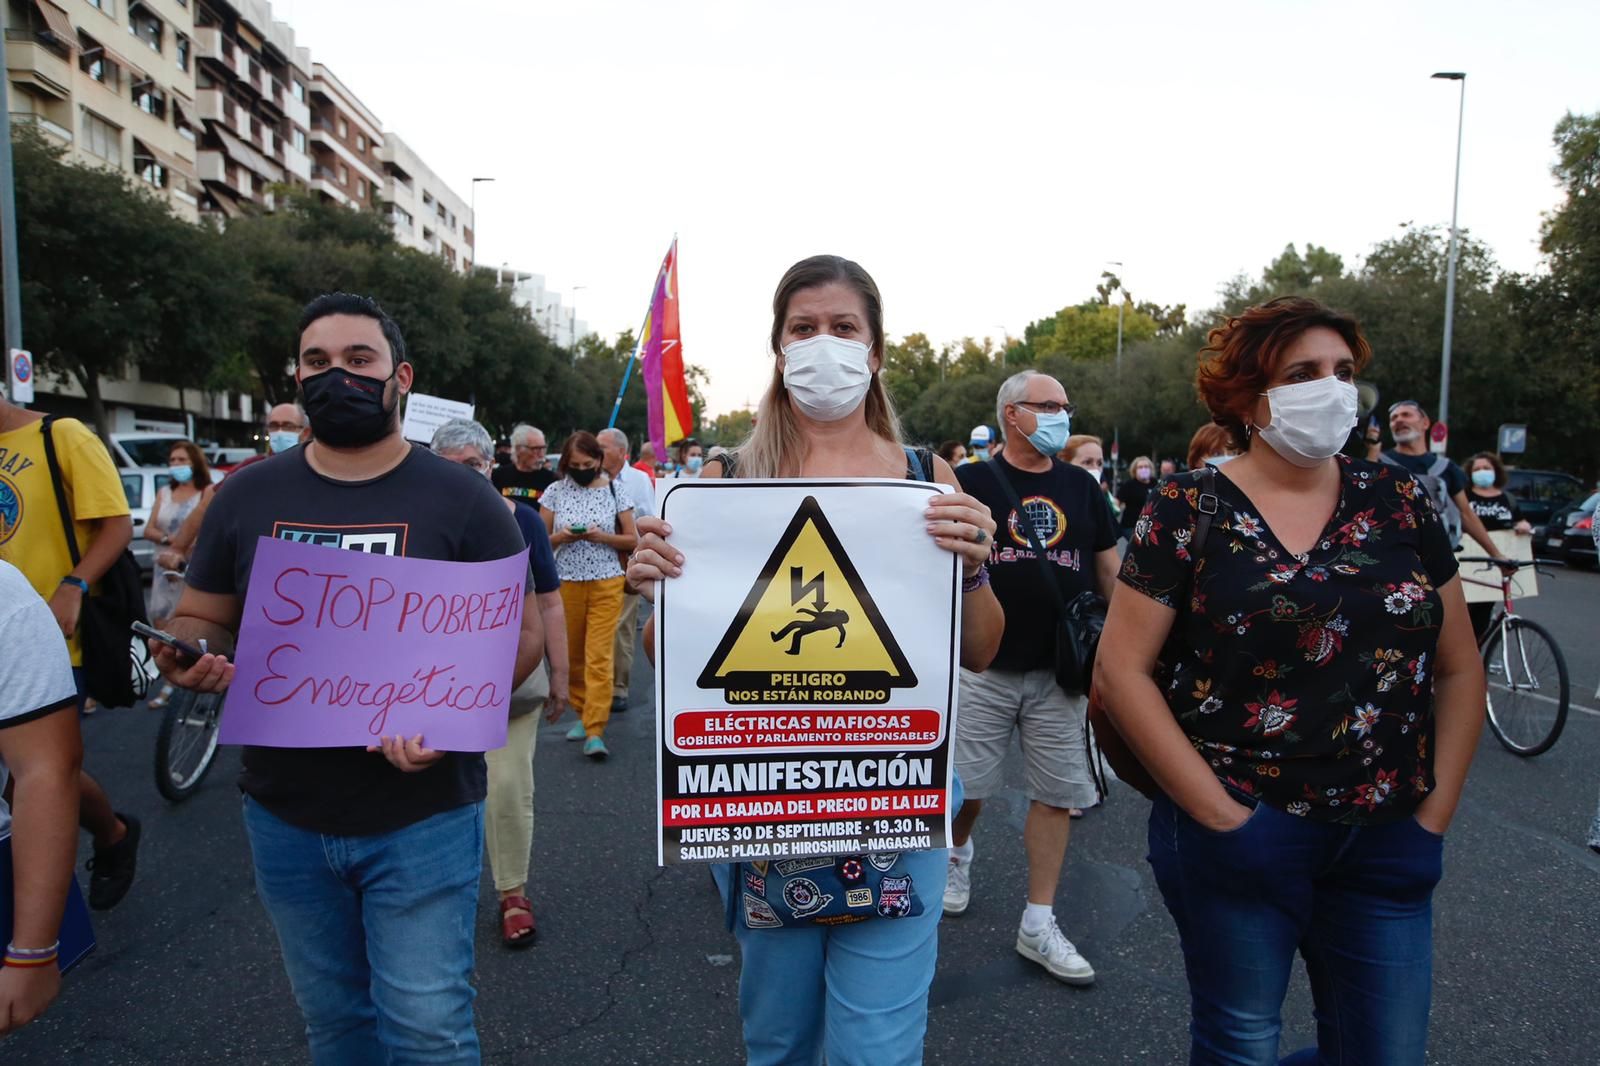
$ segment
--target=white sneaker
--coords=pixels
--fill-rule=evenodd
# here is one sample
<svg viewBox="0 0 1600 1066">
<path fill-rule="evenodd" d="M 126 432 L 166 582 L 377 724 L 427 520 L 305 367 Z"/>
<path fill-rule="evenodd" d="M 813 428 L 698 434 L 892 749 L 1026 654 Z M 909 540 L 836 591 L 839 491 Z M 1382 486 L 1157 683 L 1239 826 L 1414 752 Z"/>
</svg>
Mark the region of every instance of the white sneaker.
<svg viewBox="0 0 1600 1066">
<path fill-rule="evenodd" d="M 1051 975 L 1068 984 L 1079 985 L 1092 985 L 1096 974 L 1088 961 L 1078 952 L 1073 943 L 1063 935 L 1054 918 L 1046 928 L 1038 934 L 1030 934 L 1019 928 L 1015 949 L 1024 957 L 1044 967 Z"/>
<path fill-rule="evenodd" d="M 947 877 L 943 898 L 943 913 L 947 916 L 956 916 L 966 912 L 970 901 L 970 872 L 971 860 L 963 862 L 957 859 L 952 855 L 947 864 Z"/>
</svg>

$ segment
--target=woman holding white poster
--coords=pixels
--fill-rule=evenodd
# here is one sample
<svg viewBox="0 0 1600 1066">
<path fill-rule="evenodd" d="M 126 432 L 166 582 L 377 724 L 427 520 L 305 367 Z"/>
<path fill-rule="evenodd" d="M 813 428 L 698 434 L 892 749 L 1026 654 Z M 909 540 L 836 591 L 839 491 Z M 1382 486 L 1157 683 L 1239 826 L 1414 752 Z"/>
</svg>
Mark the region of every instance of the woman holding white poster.
<svg viewBox="0 0 1600 1066">
<path fill-rule="evenodd" d="M 946 850 L 871 857 L 894 860 L 893 881 L 908 886 L 907 896 L 934 891 L 929 899 L 895 900 L 903 917 L 833 925 L 740 921 L 735 866 L 712 867 L 743 957 L 739 996 L 750 1066 L 816 1062 L 886 1065 L 920 1063 L 927 1020 L 927 993 L 933 977 Z M 777 361 L 750 438 L 736 451 L 707 460 L 701 478 L 902 478 L 958 486 L 946 461 L 902 443 L 896 416 L 880 375 L 884 345 L 881 300 L 876 284 L 858 264 L 835 256 L 816 256 L 797 263 L 782 277 L 775 295 L 771 343 Z M 958 491 L 933 497 L 926 512 L 926 531 L 939 547 L 960 556 L 963 569 L 960 664 L 972 670 L 985 669 L 999 644 L 1005 618 L 987 583 L 986 564 L 996 524 L 984 504 Z M 627 571 L 630 582 L 654 602 L 656 582 L 682 574 L 686 557 L 670 544 L 671 528 L 659 518 L 639 519 L 641 538 Z M 861 856 L 826 857 L 844 878 L 861 877 Z M 653 660 L 653 616 L 643 642 Z M 950 803 L 961 805 L 958 779 Z M 810 878 L 835 871 L 808 871 Z"/>
</svg>

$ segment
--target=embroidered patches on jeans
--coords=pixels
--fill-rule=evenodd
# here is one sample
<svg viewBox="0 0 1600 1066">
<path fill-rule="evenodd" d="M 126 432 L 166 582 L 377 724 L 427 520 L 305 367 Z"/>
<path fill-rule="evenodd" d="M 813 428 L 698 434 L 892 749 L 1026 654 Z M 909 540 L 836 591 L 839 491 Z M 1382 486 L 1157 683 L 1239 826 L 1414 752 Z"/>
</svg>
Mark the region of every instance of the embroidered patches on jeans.
<svg viewBox="0 0 1600 1066">
<path fill-rule="evenodd" d="M 806 878 L 796 878 L 785 884 L 782 894 L 784 901 L 796 918 L 804 918 L 819 911 L 829 903 L 833 897 L 822 893 L 815 882 Z"/>
<path fill-rule="evenodd" d="M 848 889 L 846 893 L 846 902 L 849 907 L 870 907 L 873 902 L 872 889 L 863 887 Z"/>
<path fill-rule="evenodd" d="M 747 928 L 757 929 L 782 927 L 783 923 L 766 900 L 746 893 L 742 896 Z"/>
<path fill-rule="evenodd" d="M 839 875 L 842 881 L 847 884 L 860 884 L 864 878 L 864 865 L 858 857 L 839 860 Z"/>
<path fill-rule="evenodd" d="M 912 907 L 912 879 L 909 875 L 902 877 L 884 877 L 880 884 L 877 912 L 882 918 L 903 918 L 910 914 Z"/>
</svg>

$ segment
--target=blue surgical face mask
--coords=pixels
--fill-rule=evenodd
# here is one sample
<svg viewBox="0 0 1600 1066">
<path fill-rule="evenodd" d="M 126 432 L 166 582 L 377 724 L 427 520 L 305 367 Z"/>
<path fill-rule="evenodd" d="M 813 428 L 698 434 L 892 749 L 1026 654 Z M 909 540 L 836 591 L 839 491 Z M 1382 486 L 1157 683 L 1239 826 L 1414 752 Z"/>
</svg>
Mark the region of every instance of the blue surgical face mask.
<svg viewBox="0 0 1600 1066">
<path fill-rule="evenodd" d="M 1044 456 L 1053 457 L 1063 449 L 1070 435 L 1070 416 L 1065 410 L 1054 414 L 1042 413 L 1036 415 L 1036 429 L 1026 437 L 1032 445 Z"/>
<path fill-rule="evenodd" d="M 182 484 L 187 483 L 192 479 L 193 473 L 192 465 L 185 464 L 169 466 L 169 474 L 173 481 Z"/>
<path fill-rule="evenodd" d="M 1214 467 L 1218 467 L 1238 456 L 1231 454 L 1220 454 L 1206 457 L 1203 462 Z"/>
<path fill-rule="evenodd" d="M 686 460 L 685 467 L 690 473 L 697 473 L 701 470 L 703 463 L 703 457 L 699 456 L 691 456 Z"/>
<path fill-rule="evenodd" d="M 286 451 L 296 446 L 299 442 L 300 434 L 295 431 L 275 431 L 268 434 L 270 453 L 276 454 Z"/>
<path fill-rule="evenodd" d="M 1471 472 L 1471 480 L 1474 486 L 1478 488 L 1488 488 L 1493 486 L 1496 478 L 1495 472 L 1491 469 L 1478 469 Z"/>
<path fill-rule="evenodd" d="M 987 461 L 989 458 L 989 449 L 985 447 L 974 446 L 969 449 L 970 455 L 978 461 Z"/>
</svg>

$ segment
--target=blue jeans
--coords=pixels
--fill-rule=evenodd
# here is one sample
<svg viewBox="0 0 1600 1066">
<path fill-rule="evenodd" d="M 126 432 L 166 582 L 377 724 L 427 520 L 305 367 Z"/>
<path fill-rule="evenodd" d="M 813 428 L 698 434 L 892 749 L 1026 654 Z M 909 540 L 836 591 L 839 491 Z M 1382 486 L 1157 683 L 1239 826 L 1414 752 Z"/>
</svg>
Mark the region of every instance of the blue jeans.
<svg viewBox="0 0 1600 1066">
<path fill-rule="evenodd" d="M 1261 1066 L 1278 1063 L 1282 1005 L 1297 949 L 1305 959 L 1315 1006 L 1318 1045 L 1282 1060 L 1295 1066 L 1419 1066 L 1424 1063 L 1431 992 L 1431 897 L 1442 871 L 1442 839 L 1409 818 L 1378 826 L 1346 826 L 1314 822 L 1259 803 L 1243 826 L 1223 834 L 1205 829 L 1164 796 L 1157 798 L 1148 821 L 1149 863 L 1180 936 L 1191 995 L 1191 1064 Z"/>
<path fill-rule="evenodd" d="M 474 930 L 482 856 L 483 804 L 458 807 L 396 831 L 368 836 L 329 836 L 292 826 L 246 796 L 243 818 L 251 846 L 258 892 L 277 933 L 294 995 L 303 1015 L 313 1062 L 321 1066 L 385 1066 L 406 1063 L 478 1063 L 481 1055 L 473 1017 Z"/>
<path fill-rule="evenodd" d="M 937 936 L 948 851 L 940 850 L 905 855 L 904 862 L 925 912 L 916 918 L 876 919 L 846 925 L 772 929 L 748 929 L 743 921 L 735 922 L 733 930 L 741 948 L 740 1005 L 749 1066 L 818 1066 L 826 1050 L 828 1066 L 911 1066 L 921 1063 L 927 1020 L 927 999 L 937 956 Z M 713 866 L 713 875 L 727 902 L 731 866 Z"/>
</svg>

